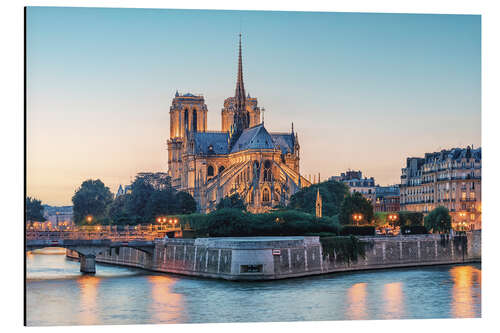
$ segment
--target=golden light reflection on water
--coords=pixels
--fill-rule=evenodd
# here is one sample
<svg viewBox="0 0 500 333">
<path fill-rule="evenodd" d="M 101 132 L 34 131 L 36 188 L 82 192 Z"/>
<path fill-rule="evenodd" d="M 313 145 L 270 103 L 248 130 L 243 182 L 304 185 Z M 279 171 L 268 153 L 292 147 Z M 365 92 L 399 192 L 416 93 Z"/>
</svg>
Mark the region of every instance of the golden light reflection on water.
<svg viewBox="0 0 500 333">
<path fill-rule="evenodd" d="M 367 319 L 366 304 L 366 300 L 367 292 L 366 288 L 368 283 L 357 283 L 348 289 L 347 295 L 348 301 L 348 306 L 346 315 L 348 319 Z"/>
<path fill-rule="evenodd" d="M 179 279 L 167 276 L 158 275 L 156 276 L 149 276 L 148 279 L 151 285 L 151 293 L 152 297 L 151 308 L 153 322 L 164 323 L 179 323 L 184 322 L 182 318 L 184 307 L 183 295 L 173 292 L 172 288 Z"/>
<path fill-rule="evenodd" d="M 403 290 L 401 282 L 396 282 L 390 283 L 384 285 L 383 293 L 384 297 L 385 305 L 384 310 L 384 317 L 391 319 L 395 319 L 400 318 L 403 313 Z"/>
<path fill-rule="evenodd" d="M 473 292 L 475 284 L 481 289 L 481 270 L 471 266 L 456 266 L 451 269 L 450 272 L 454 283 L 452 291 L 452 302 L 451 306 L 453 317 L 460 318 L 469 318 L 476 317 L 477 315 L 474 310 L 474 303 L 475 301 Z"/>
<path fill-rule="evenodd" d="M 84 275 L 77 280 L 80 291 L 80 306 L 78 314 L 80 319 L 80 323 L 86 325 L 94 324 L 98 324 L 99 322 L 97 307 L 98 287 L 100 280 L 100 278 L 93 276 L 88 275 Z"/>
</svg>

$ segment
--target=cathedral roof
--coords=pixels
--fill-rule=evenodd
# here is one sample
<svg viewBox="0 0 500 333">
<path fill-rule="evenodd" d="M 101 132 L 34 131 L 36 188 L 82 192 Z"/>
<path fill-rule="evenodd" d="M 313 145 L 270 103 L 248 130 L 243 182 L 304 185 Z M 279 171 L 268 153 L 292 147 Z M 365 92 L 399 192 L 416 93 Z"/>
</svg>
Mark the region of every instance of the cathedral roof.
<svg viewBox="0 0 500 333">
<path fill-rule="evenodd" d="M 294 143 L 293 134 L 287 133 L 272 133 L 270 134 L 276 145 L 279 146 L 283 154 L 289 153 L 293 153 L 294 149 Z"/>
<path fill-rule="evenodd" d="M 276 146 L 274 140 L 265 128 L 262 123 L 256 126 L 243 130 L 243 131 L 231 150 L 231 153 L 249 149 L 274 149 Z"/>
<path fill-rule="evenodd" d="M 194 132 L 195 149 L 195 153 L 200 154 L 228 154 L 228 138 L 229 134 L 226 132 Z"/>
</svg>

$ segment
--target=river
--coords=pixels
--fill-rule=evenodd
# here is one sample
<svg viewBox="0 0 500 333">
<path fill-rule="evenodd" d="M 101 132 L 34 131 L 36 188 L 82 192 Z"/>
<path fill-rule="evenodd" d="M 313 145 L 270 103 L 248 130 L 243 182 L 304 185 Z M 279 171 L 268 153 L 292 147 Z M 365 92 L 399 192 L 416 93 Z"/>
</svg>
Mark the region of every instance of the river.
<svg viewBox="0 0 500 333">
<path fill-rule="evenodd" d="M 481 264 L 434 266 L 404 269 L 395 269 L 333 274 L 268 282 L 235 282 L 194 278 L 156 273 L 122 267 L 96 264 L 97 274 L 93 276 L 83 275 L 79 272 L 79 263 L 66 258 L 63 249 L 50 249 L 27 254 L 26 309 L 27 326 L 76 325 L 188 323 L 339 320 L 375 319 L 471 318 L 481 316 Z"/>
</svg>

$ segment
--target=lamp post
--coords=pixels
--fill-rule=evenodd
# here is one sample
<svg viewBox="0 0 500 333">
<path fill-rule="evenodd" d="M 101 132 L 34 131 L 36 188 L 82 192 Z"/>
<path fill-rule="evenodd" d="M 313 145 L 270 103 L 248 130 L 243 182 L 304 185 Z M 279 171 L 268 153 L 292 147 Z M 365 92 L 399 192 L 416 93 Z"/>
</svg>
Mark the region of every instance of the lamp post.
<svg viewBox="0 0 500 333">
<path fill-rule="evenodd" d="M 390 222 L 391 226 L 395 227 L 394 226 L 395 221 L 396 222 L 398 218 L 398 214 L 394 213 L 390 213 L 388 216 L 388 218 Z"/>
<path fill-rule="evenodd" d="M 355 213 L 352 215 L 352 219 L 356 222 L 356 225 L 359 225 L 359 222 L 363 219 L 363 215 L 359 213 Z"/>
</svg>

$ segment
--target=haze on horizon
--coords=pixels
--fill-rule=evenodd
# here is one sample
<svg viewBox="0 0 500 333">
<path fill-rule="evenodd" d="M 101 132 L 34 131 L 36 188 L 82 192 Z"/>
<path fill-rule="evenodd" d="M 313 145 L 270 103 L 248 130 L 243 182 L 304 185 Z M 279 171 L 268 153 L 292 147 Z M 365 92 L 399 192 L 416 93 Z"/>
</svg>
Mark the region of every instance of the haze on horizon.
<svg viewBox="0 0 500 333">
<path fill-rule="evenodd" d="M 69 205 L 74 192 L 83 180 L 100 178 L 115 194 L 119 184 L 129 184 L 139 171 L 167 171 L 167 141 L 169 134 L 169 108 L 175 92 L 203 93 L 208 107 L 208 130 L 220 130 L 220 112 L 225 98 L 235 95 L 238 32 L 243 33 L 243 63 L 245 88 L 265 109 L 265 124 L 270 131 L 290 131 L 292 121 L 301 147 L 301 174 L 320 174 L 322 180 L 349 169 L 360 170 L 381 185 L 398 183 L 407 157 L 451 148 L 481 145 L 481 17 L 477 15 L 443 15 L 187 10 L 27 7 L 27 99 L 26 166 L 27 194 L 52 205 Z"/>
</svg>

